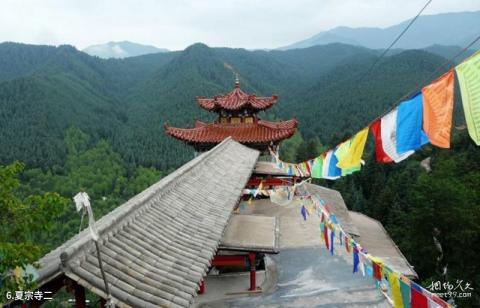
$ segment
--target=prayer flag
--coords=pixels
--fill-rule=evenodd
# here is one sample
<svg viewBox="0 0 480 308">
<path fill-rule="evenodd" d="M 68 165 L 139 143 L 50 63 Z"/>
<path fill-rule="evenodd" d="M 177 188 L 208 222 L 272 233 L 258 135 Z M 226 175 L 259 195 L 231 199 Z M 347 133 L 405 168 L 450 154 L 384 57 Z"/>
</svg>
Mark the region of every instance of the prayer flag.
<svg viewBox="0 0 480 308">
<path fill-rule="evenodd" d="M 429 300 L 429 308 L 431 307 L 440 308 L 449 308 L 450 306 L 442 299 L 436 295 L 435 294 L 431 294 L 431 298 Z"/>
<path fill-rule="evenodd" d="M 368 265 L 365 266 L 366 275 L 369 277 L 373 277 L 373 270 L 372 266 Z"/>
<path fill-rule="evenodd" d="M 325 159 L 323 163 L 323 178 L 333 180 L 338 179 L 341 175 L 341 169 L 336 166 L 338 162 L 333 150 L 331 150 L 327 152 Z"/>
<path fill-rule="evenodd" d="M 305 222 L 307 219 L 307 213 L 306 209 L 304 205 L 302 205 L 301 210 L 301 214 L 303 217 Z"/>
<path fill-rule="evenodd" d="M 381 121 L 382 120 L 378 119 L 376 121 L 371 124 L 370 128 L 375 140 L 375 153 L 377 162 L 382 163 L 388 163 L 393 161 L 391 157 L 386 154 L 383 148 L 383 146 L 381 134 Z"/>
<path fill-rule="evenodd" d="M 332 256 L 334 253 L 334 243 L 335 231 L 332 229 L 330 232 L 330 252 Z"/>
<path fill-rule="evenodd" d="M 359 253 L 359 266 L 361 273 L 362 271 L 362 276 L 366 277 L 366 266 L 367 266 L 365 262 L 366 260 L 365 256 L 363 254 Z"/>
<path fill-rule="evenodd" d="M 354 136 L 350 141 L 347 150 L 346 154 L 340 159 L 337 165 L 340 168 L 345 169 L 349 169 L 354 168 L 356 172 L 360 169 L 362 156 L 367 138 L 368 138 L 368 127 L 363 129 Z"/>
<path fill-rule="evenodd" d="M 476 144 L 476 145 L 480 145 L 480 86 L 479 88 L 480 80 L 480 52 L 477 53 L 462 63 L 456 66 L 456 70 L 459 83 L 465 117 L 469 134 Z"/>
<path fill-rule="evenodd" d="M 382 147 L 385 152 L 391 159 L 397 163 L 402 161 L 414 153 L 414 151 L 410 151 L 402 154 L 397 153 L 397 122 L 398 108 L 396 108 L 383 117 L 381 119 L 381 133 Z"/>
<path fill-rule="evenodd" d="M 328 235 L 328 229 L 326 224 L 324 224 L 324 233 L 323 231 L 325 245 L 328 251 L 329 248 Z"/>
<path fill-rule="evenodd" d="M 427 298 L 428 300 L 428 308 L 442 308 L 442 306 L 434 301 L 432 298 Z"/>
<path fill-rule="evenodd" d="M 433 145 L 443 148 L 450 148 L 450 139 L 452 120 L 454 97 L 454 71 L 450 70 L 432 83 L 422 89 L 423 99 L 423 129 Z"/>
<path fill-rule="evenodd" d="M 345 168 L 340 167 L 339 164 L 340 162 L 348 157 L 352 142 L 352 139 L 349 139 L 338 146 L 334 153 L 339 162 L 338 164 L 337 162 L 337 167 L 341 168 L 341 175 L 344 176 L 348 175 L 360 170 L 362 165 L 358 164 L 357 166 Z"/>
<path fill-rule="evenodd" d="M 358 272 L 359 258 L 358 253 L 358 249 L 355 244 L 353 247 L 353 273 L 354 273 Z"/>
<path fill-rule="evenodd" d="M 92 236 L 93 240 L 97 242 L 99 237 L 95 222 L 93 213 L 90 202 L 90 198 L 86 192 L 80 192 L 75 195 L 73 199 L 76 206 L 76 208 L 77 212 L 83 209 L 87 212 L 88 217 L 89 221 L 89 227 L 90 235 Z"/>
<path fill-rule="evenodd" d="M 307 175 L 311 176 L 311 165 L 310 161 L 305 162 L 303 163 L 304 165 L 304 167 L 307 173 Z"/>
<path fill-rule="evenodd" d="M 388 276 L 388 280 L 390 287 L 391 293 L 394 304 L 394 308 L 404 308 L 404 306 L 400 288 L 400 283 L 399 278 L 397 274 L 393 272 L 389 272 L 387 278 Z"/>
<path fill-rule="evenodd" d="M 382 280 L 383 273 L 382 268 L 382 261 L 377 258 L 371 257 L 372 260 L 373 274 L 374 279 L 380 281 Z"/>
<path fill-rule="evenodd" d="M 399 154 L 401 154 L 419 149 L 424 144 L 428 143 L 428 138 L 422 130 L 423 112 L 423 97 L 421 93 L 419 93 L 409 100 L 403 102 L 398 106 L 396 137 L 396 149 Z"/>
<path fill-rule="evenodd" d="M 399 280 L 400 284 L 400 288 L 402 299 L 402 303 L 403 301 L 404 308 L 411 308 L 410 303 L 410 299 L 411 295 L 410 286 L 407 282 L 402 279 Z"/>
<path fill-rule="evenodd" d="M 330 217 L 331 222 L 334 224 L 338 224 L 338 222 L 336 218 L 336 215 L 335 214 L 331 214 Z"/>
<path fill-rule="evenodd" d="M 411 308 L 428 308 L 428 301 L 424 294 L 422 292 L 421 287 L 416 284 L 413 282 L 411 282 Z"/>
<path fill-rule="evenodd" d="M 314 178 L 322 178 L 323 166 L 323 158 L 324 157 L 320 156 L 316 158 L 315 159 L 313 163 L 311 175 Z"/>
</svg>

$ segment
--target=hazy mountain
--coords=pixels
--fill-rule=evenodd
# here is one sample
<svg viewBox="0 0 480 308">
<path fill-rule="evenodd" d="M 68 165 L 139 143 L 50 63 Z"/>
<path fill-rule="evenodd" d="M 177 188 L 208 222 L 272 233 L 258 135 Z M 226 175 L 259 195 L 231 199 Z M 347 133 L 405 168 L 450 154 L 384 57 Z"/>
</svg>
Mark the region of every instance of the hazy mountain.
<svg viewBox="0 0 480 308">
<path fill-rule="evenodd" d="M 427 47 L 433 45 L 459 46 L 463 47 L 477 37 L 480 30 L 480 11 L 475 12 L 470 12 L 450 13 L 420 16 L 412 26 L 396 44 L 394 47 L 404 49 L 418 49 Z M 309 38 L 281 48 L 279 49 L 288 49 L 303 48 L 318 45 L 323 45 L 333 43 L 342 43 L 363 46 L 368 48 L 379 49 L 388 47 L 391 43 L 401 32 L 411 20 L 407 20 L 399 24 L 385 28 L 361 28 L 339 27 L 319 33 Z"/>
<path fill-rule="evenodd" d="M 150 45 L 145 45 L 127 41 L 123 41 L 121 42 L 109 42 L 105 44 L 93 45 L 85 48 L 83 51 L 93 56 L 97 56 L 101 58 L 124 58 L 143 55 L 162 52 L 168 52 L 168 49 L 158 48 L 154 46 Z"/>
</svg>

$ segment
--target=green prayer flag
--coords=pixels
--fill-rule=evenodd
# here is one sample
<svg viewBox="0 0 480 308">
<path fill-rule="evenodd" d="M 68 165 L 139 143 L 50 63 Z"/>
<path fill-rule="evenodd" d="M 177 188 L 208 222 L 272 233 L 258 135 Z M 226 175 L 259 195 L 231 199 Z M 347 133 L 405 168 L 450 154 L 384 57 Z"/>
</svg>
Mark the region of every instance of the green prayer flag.
<svg viewBox="0 0 480 308">
<path fill-rule="evenodd" d="M 322 157 L 317 157 L 314 161 L 312 168 L 311 175 L 312 178 L 322 178 L 323 162 L 323 161 Z"/>
<path fill-rule="evenodd" d="M 457 76 L 459 81 L 463 107 L 469 134 L 476 144 L 476 145 L 480 145 L 480 74 L 480 52 L 478 52 L 467 60 L 457 66 L 456 67 Z"/>
<path fill-rule="evenodd" d="M 400 284 L 400 290 L 402 298 L 403 306 L 405 308 L 411 308 L 410 302 L 411 302 L 410 298 L 411 294 L 411 290 L 410 285 L 405 282 L 401 279 L 399 280 Z"/>
</svg>

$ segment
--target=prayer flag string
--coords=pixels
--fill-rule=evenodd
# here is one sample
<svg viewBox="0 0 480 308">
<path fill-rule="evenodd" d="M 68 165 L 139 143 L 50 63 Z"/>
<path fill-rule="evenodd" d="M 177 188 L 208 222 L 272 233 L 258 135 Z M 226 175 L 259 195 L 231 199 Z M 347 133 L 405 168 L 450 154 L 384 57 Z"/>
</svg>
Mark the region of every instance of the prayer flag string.
<svg viewBox="0 0 480 308">
<path fill-rule="evenodd" d="M 393 162 L 398 163 L 404 160 L 427 143 L 443 148 L 450 148 L 450 143 L 454 98 L 454 75 L 456 71 L 459 82 L 462 101 L 468 131 L 475 144 L 480 145 L 480 50 L 476 53 L 423 88 L 411 98 L 403 101 L 381 117 L 377 118 L 356 134 L 345 141 L 314 158 L 300 163 L 288 163 L 280 160 L 278 153 L 269 150 L 278 168 L 284 170 L 287 175 L 307 178 L 319 178 L 335 180 L 360 170 L 364 162 L 362 158 L 369 131 L 373 134 L 375 145 L 375 155 L 377 162 L 385 164 Z"/>
</svg>

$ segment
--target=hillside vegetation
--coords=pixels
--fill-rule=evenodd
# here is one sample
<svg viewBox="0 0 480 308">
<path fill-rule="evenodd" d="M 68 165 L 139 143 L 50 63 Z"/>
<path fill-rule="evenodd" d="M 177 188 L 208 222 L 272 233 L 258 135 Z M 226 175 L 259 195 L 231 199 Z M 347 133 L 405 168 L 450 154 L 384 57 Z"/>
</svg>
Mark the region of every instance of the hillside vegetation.
<svg viewBox="0 0 480 308">
<path fill-rule="evenodd" d="M 21 183 L 12 191 L 12 187 L 0 187 L 19 200 L 28 200 L 29 196 L 55 192 L 68 200 L 81 189 L 91 194 L 97 219 L 193 157 L 192 149 L 164 134 L 163 125 L 192 126 L 195 118 L 209 121 L 214 115 L 200 109 L 195 102 L 195 96 L 210 96 L 228 92 L 233 88 L 235 72 L 239 74 L 242 90 L 259 95 L 280 95 L 279 103 L 260 117 L 277 120 L 295 117 L 300 121 L 300 132 L 281 146 L 282 159 L 294 162 L 314 157 L 362 128 L 393 105 L 404 95 L 428 83 L 431 74 L 455 49 L 438 46 L 425 50 L 397 50 L 382 60 L 368 76 L 363 75 L 378 56 L 378 51 L 341 44 L 335 44 L 283 51 L 248 51 L 243 49 L 211 48 L 203 44 L 195 44 L 180 52 L 166 52 L 122 59 L 102 59 L 90 56 L 70 46 L 55 47 L 5 43 L 0 45 L 0 165 L 10 165 L 17 161 L 25 163 L 24 171 L 17 167 L 6 168 L 6 179 L 18 178 Z M 456 131 L 452 150 L 440 150 L 428 146 L 402 164 L 382 166 L 373 161 L 371 141 L 365 155 L 367 164 L 361 172 L 335 182 L 319 181 L 319 183 L 340 190 L 350 208 L 367 214 L 381 221 L 418 272 L 423 283 L 440 279 L 440 269 L 448 264 L 449 280 L 461 279 L 480 285 L 480 260 L 473 247 L 480 245 L 480 191 L 479 149 L 470 141 L 465 131 Z M 63 207 L 50 231 L 36 232 L 29 239 L 42 243 L 42 253 L 60 244 L 78 231 L 81 219 L 71 205 Z M 457 90 L 455 125 L 464 123 Z M 420 167 L 419 161 L 431 156 L 432 173 L 428 173 Z M 434 234 L 444 249 L 443 259 L 437 263 L 438 252 L 433 241 Z M 467 306 L 479 301 L 477 288 L 476 298 L 462 301 Z M 1 221 L 7 219 L 2 212 Z"/>
</svg>

